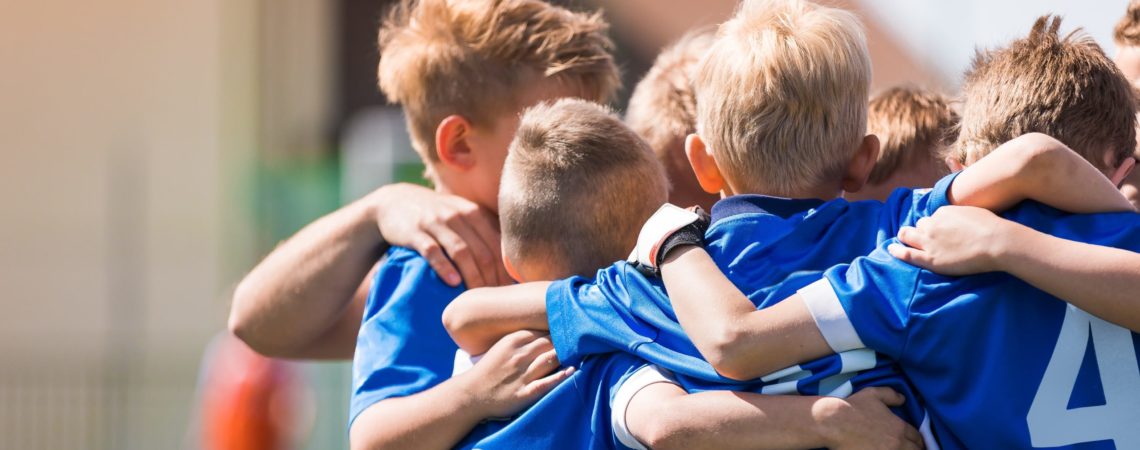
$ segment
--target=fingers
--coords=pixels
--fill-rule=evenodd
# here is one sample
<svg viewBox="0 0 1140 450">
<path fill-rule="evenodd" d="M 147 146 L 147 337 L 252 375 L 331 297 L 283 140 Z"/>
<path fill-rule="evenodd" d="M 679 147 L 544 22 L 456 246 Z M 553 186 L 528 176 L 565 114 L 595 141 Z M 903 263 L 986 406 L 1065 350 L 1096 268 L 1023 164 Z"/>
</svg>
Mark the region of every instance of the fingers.
<svg viewBox="0 0 1140 450">
<path fill-rule="evenodd" d="M 904 446 L 904 448 L 922 449 L 925 448 L 925 442 L 918 430 L 909 424 L 905 426 L 904 433 L 904 439 L 912 446 L 908 447 Z"/>
<path fill-rule="evenodd" d="M 921 250 L 904 246 L 904 245 L 892 243 L 888 246 L 887 250 L 893 257 L 918 267 L 925 269 L 931 269 L 933 265 L 932 260 L 929 254 Z"/>
<path fill-rule="evenodd" d="M 523 388 L 520 393 L 524 397 L 533 400 L 546 394 L 559 384 L 569 378 L 576 370 L 573 366 L 559 371 L 546 377 L 537 380 L 530 383 Z"/>
<path fill-rule="evenodd" d="M 486 259 L 478 261 L 483 265 L 483 274 L 488 277 L 488 282 L 498 286 L 511 284 L 513 281 L 502 264 L 501 241 L 501 236 L 498 224 L 498 218 L 490 212 L 482 208 L 475 207 L 466 214 L 465 220 L 480 241 L 488 250 Z"/>
<path fill-rule="evenodd" d="M 426 225 L 426 231 L 438 242 L 446 254 L 458 269 L 468 289 L 482 287 L 487 285 L 473 252 L 473 246 L 469 245 L 474 235 L 462 220 L 451 220 L 447 222 L 434 222 Z"/>
<path fill-rule="evenodd" d="M 874 387 L 865 389 L 872 395 L 881 401 L 887 406 L 892 407 L 900 406 L 905 403 L 906 397 L 891 388 L 881 387 Z"/>
<path fill-rule="evenodd" d="M 446 256 L 443 250 L 435 239 L 426 233 L 422 233 L 414 240 L 413 249 L 427 260 L 430 266 L 439 276 L 445 283 L 451 286 L 457 286 L 463 281 L 458 270 Z"/>
<path fill-rule="evenodd" d="M 923 244 L 925 243 L 925 235 L 918 228 L 912 227 L 903 227 L 899 229 L 898 238 L 902 243 L 910 247 L 920 249 L 925 248 Z"/>
<path fill-rule="evenodd" d="M 524 380 L 528 382 L 533 381 L 549 374 L 559 366 L 559 362 L 555 351 L 552 349 L 534 359 L 524 375 Z"/>
</svg>

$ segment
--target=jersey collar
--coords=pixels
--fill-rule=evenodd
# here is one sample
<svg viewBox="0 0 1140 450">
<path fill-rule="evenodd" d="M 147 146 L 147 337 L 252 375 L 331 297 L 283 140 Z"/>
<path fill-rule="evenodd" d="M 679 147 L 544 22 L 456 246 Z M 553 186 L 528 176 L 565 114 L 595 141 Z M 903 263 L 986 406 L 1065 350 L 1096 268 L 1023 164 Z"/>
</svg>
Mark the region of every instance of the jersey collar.
<svg viewBox="0 0 1140 450">
<path fill-rule="evenodd" d="M 729 197 L 721 200 L 713 205 L 711 215 L 713 223 L 735 216 L 743 214 L 769 214 L 785 218 L 817 208 L 826 201 L 818 199 L 793 199 L 752 194 L 744 194 Z"/>
</svg>

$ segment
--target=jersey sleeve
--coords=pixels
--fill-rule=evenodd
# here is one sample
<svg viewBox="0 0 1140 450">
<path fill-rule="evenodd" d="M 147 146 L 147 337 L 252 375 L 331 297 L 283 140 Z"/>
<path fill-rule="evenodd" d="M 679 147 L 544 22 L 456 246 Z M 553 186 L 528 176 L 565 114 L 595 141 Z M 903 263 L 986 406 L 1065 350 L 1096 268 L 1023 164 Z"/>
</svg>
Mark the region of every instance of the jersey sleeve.
<svg viewBox="0 0 1140 450">
<path fill-rule="evenodd" d="M 384 399 L 412 395 L 429 389 L 451 377 L 458 347 L 451 340 L 441 322 L 442 313 L 447 304 L 462 292 L 462 288 L 449 287 L 440 280 L 421 257 L 390 253 L 390 258 L 377 273 L 368 298 L 353 360 L 352 393 L 350 404 L 350 423 L 365 409 Z"/>
<path fill-rule="evenodd" d="M 904 226 L 913 226 L 920 218 L 930 216 L 938 209 L 951 204 L 950 199 L 950 189 L 955 179 L 962 172 L 958 172 L 946 176 L 939 180 L 932 189 L 899 189 L 893 192 L 884 204 L 884 211 L 888 214 L 884 221 L 891 222 L 886 229 L 892 237 L 898 232 L 898 228 Z"/>
<path fill-rule="evenodd" d="M 896 359 L 901 357 L 907 341 L 910 308 L 921 270 L 891 257 L 882 246 L 868 256 L 858 258 L 850 264 L 833 267 L 825 272 L 824 278 L 798 291 L 821 333 L 833 351 L 840 352 L 861 348 L 870 348 Z"/>
<path fill-rule="evenodd" d="M 632 353 L 639 344 L 651 342 L 656 338 L 657 332 L 635 316 L 638 312 L 661 315 L 659 311 L 635 311 L 628 296 L 611 295 L 609 287 L 603 285 L 602 277 L 592 280 L 577 277 L 555 282 L 547 289 L 546 305 L 551 338 L 560 361 L 565 365 L 576 365 L 587 355 L 624 351 Z"/>
</svg>

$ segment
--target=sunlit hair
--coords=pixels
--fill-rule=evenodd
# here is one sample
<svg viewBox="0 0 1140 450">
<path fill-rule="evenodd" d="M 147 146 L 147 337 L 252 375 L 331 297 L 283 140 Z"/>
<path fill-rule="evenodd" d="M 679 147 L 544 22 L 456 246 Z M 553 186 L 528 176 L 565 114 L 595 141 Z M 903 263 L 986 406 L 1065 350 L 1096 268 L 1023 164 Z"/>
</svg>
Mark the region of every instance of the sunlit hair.
<svg viewBox="0 0 1140 450">
<path fill-rule="evenodd" d="M 594 103 L 576 99 L 563 99 L 553 103 L 544 103 L 528 109 L 523 115 L 505 164 L 499 199 L 503 243 L 506 256 L 514 261 L 556 260 L 571 274 L 591 276 L 600 268 L 627 257 L 635 244 L 640 227 L 656 209 L 666 201 L 668 186 L 661 166 L 646 143 L 607 109 Z"/>
<path fill-rule="evenodd" d="M 966 74 L 962 94 L 961 124 L 958 138 L 950 155 L 964 163 L 977 160 L 1005 142 L 1029 132 L 1043 133 L 1058 139 L 1102 170 L 1117 165 L 1133 153 L 1135 146 L 1136 105 L 1131 85 L 1094 40 L 1079 29 L 1062 37 L 1059 33 L 1061 18 L 1054 16 L 1043 16 L 1036 21 L 1028 36 L 1016 40 L 1003 48 L 978 52 L 971 67 Z"/>
<path fill-rule="evenodd" d="M 725 176 L 740 189 L 777 195 L 788 195 L 840 176 L 850 158 L 858 148 L 866 130 L 866 115 L 871 66 L 862 25 L 853 13 L 800 0 L 745 0 L 734 17 L 720 27 L 717 39 L 699 68 L 695 82 L 697 101 L 698 132 L 708 146 Z"/>
<path fill-rule="evenodd" d="M 1140 0 L 1131 0 L 1125 14 L 1117 23 L 1114 30 L 1114 40 L 1118 45 L 1129 46 L 1140 46 Z"/>
<path fill-rule="evenodd" d="M 913 87 L 894 87 L 874 96 L 869 103 L 868 114 L 868 133 L 876 135 L 880 140 L 880 150 L 876 164 L 871 172 L 868 181 L 871 185 L 879 184 L 887 180 L 898 171 L 914 164 L 933 164 L 943 166 L 944 149 L 955 140 L 959 116 L 953 110 L 947 97 L 937 93 Z"/>
<path fill-rule="evenodd" d="M 688 33 L 675 43 L 661 51 L 651 68 L 636 86 L 630 99 L 625 118 L 627 124 L 648 142 L 660 158 L 679 140 L 696 131 L 696 101 L 693 89 L 693 80 L 699 63 L 715 39 L 715 28 L 705 28 Z"/>
<path fill-rule="evenodd" d="M 611 54 L 612 43 L 606 34 L 608 26 L 599 13 L 589 14 L 574 12 L 537 0 L 404 0 L 393 8 L 379 31 L 380 62 L 378 68 L 379 87 L 390 101 L 403 107 L 414 147 L 428 162 L 439 160 L 433 140 L 439 121 L 450 115 L 461 115 L 477 126 L 489 126 L 496 116 L 519 109 L 517 96 L 523 88 L 547 79 L 567 85 L 587 99 L 607 103 L 620 86 L 618 72 Z"/>
</svg>

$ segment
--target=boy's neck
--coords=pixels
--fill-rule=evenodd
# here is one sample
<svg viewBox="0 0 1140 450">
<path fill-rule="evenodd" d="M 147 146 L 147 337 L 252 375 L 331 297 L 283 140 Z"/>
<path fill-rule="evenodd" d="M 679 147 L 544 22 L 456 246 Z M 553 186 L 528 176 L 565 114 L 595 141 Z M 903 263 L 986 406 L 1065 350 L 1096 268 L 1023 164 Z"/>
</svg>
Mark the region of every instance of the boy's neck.
<svg viewBox="0 0 1140 450">
<path fill-rule="evenodd" d="M 787 192 L 776 192 L 765 189 L 759 189 L 743 190 L 740 192 L 736 192 L 731 188 L 727 186 L 721 193 L 723 199 L 724 198 L 743 194 L 760 195 L 771 197 L 795 199 L 815 199 L 827 201 L 833 200 L 839 198 L 841 191 L 833 186 L 819 186 L 812 188 Z"/>
</svg>

